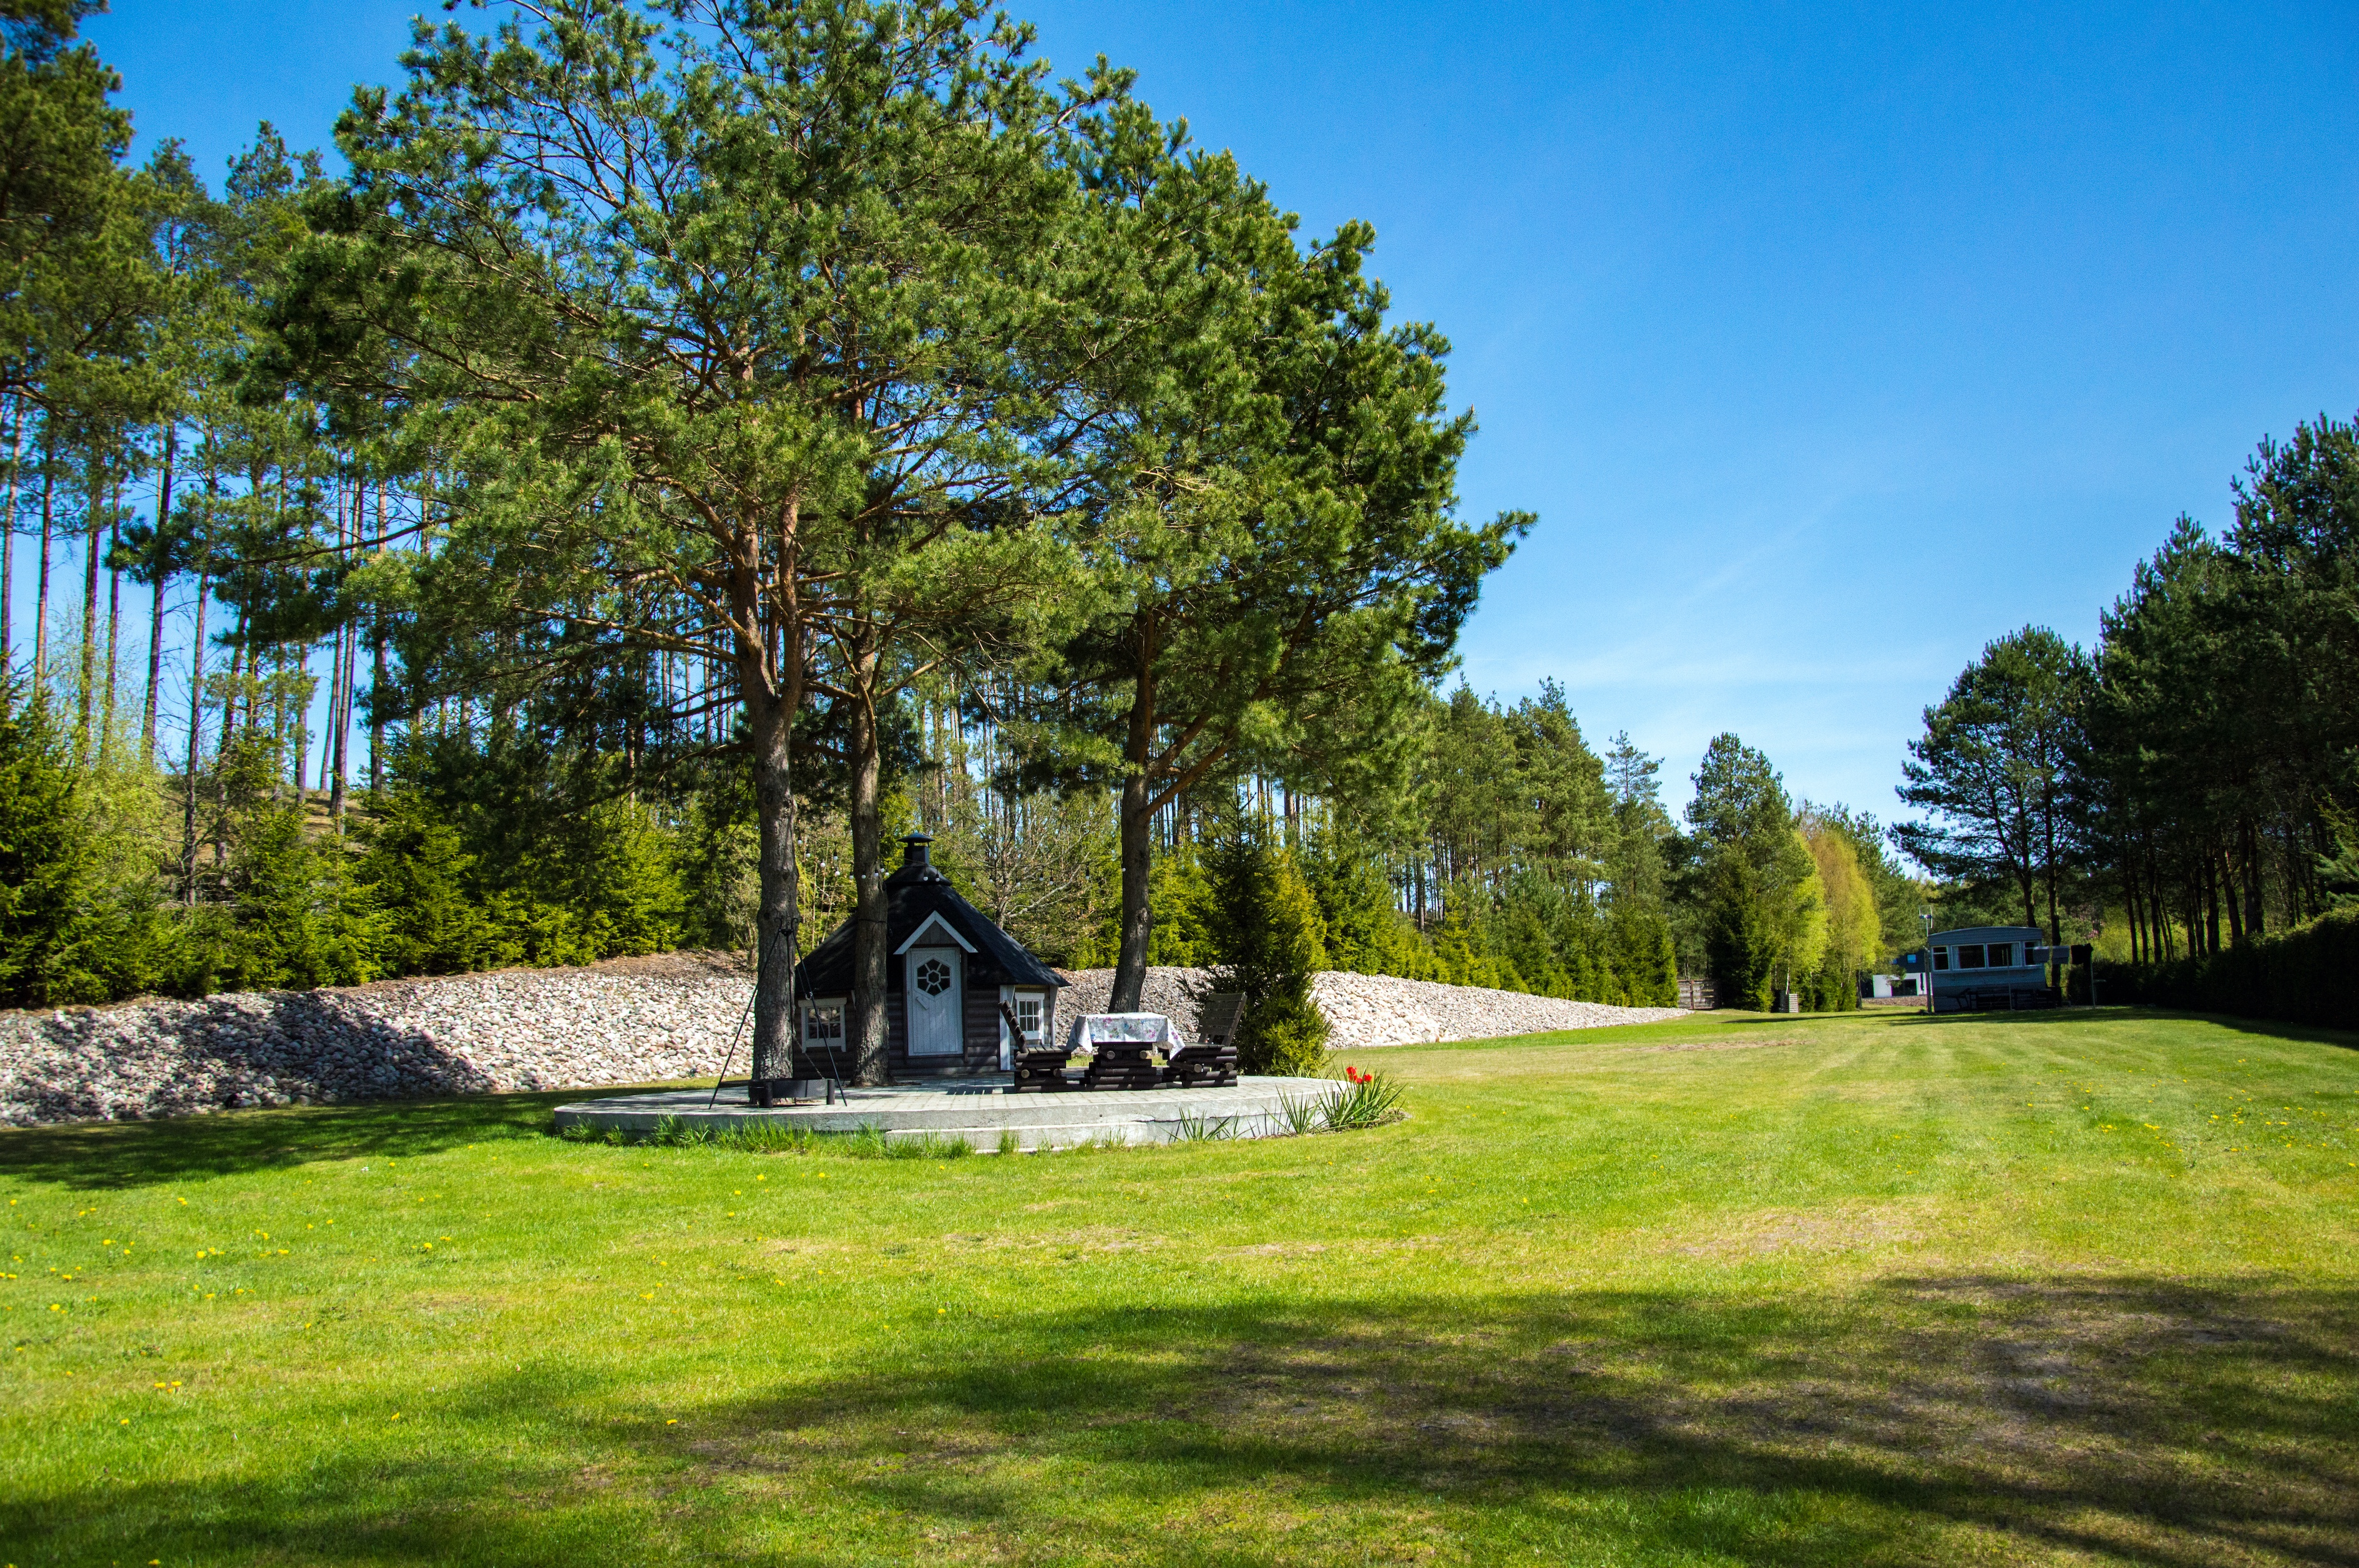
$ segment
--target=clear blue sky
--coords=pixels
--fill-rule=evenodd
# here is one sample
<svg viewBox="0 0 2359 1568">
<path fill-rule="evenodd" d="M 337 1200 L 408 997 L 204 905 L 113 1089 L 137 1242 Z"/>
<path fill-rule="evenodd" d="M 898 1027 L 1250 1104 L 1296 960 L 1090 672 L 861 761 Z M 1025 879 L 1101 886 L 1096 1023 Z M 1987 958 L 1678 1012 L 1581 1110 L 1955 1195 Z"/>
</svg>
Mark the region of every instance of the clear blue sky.
<svg viewBox="0 0 2359 1568">
<path fill-rule="evenodd" d="M 1463 644 L 1467 679 L 1509 698 L 1560 678 L 1593 742 L 1622 728 L 1660 755 L 1675 807 L 1708 738 L 1726 728 L 1766 750 L 1798 794 L 1895 815 L 1892 787 L 1919 713 L 1989 638 L 2028 621 L 2090 641 L 2099 611 L 2182 509 L 2216 527 L 2229 516 L 2229 481 L 2261 436 L 2359 405 L 2359 12 L 2342 3 L 2169 7 L 1299 5 L 1031 5 L 1045 55 L 1067 70 L 1102 52 L 1138 71 L 1143 97 L 1261 177 L 1314 232 L 1366 218 L 1399 314 L 1433 320 L 1454 341 L 1452 395 L 1483 422 L 1462 481 L 1468 511 L 1532 508 L 1542 524 L 1486 592 Z M 353 81 L 391 82 L 415 0 L 119 0 L 88 29 L 121 71 L 142 138 L 182 136 L 211 179 L 266 116 L 298 146 L 323 145 Z"/>
</svg>

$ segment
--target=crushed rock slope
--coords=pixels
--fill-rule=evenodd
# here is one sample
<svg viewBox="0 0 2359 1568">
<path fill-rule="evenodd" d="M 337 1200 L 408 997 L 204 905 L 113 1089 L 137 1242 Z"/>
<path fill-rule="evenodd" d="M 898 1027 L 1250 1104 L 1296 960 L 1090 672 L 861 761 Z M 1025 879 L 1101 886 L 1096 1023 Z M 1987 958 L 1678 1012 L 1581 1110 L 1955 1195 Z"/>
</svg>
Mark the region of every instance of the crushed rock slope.
<svg viewBox="0 0 2359 1568">
<path fill-rule="evenodd" d="M 1332 971 L 1314 977 L 1311 998 L 1332 1026 L 1331 1046 L 1344 1049 L 1496 1037 L 1659 1021 L 1685 1015 L 1679 1008 L 1630 1008 L 1544 998 L 1484 988 Z M 1197 1039 L 1201 998 L 1216 989 L 1204 969 L 1158 967 L 1149 968 L 1141 1010 L 1169 1014 L 1186 1039 Z M 1107 1010 L 1112 987 L 1113 969 L 1060 971 L 1071 983 L 1058 1003 L 1060 1019 Z"/>
<path fill-rule="evenodd" d="M 569 968 L 387 981 L 353 989 L 226 994 L 196 1000 L 146 1000 L 108 1008 L 0 1014 L 0 1125 L 147 1119 L 245 1107 L 632 1085 L 717 1074 L 747 1005 L 749 977 L 736 955 L 680 953 Z M 1680 1010 L 1621 1008 L 1400 979 L 1329 972 L 1315 978 L 1312 998 L 1333 1026 L 1332 1045 L 1344 1049 L 1595 1027 L 1680 1016 Z M 1200 999 L 1214 988 L 1205 970 L 1159 967 L 1149 971 L 1143 1005 L 1173 1017 L 1184 1038 L 1197 1038 Z M 1108 1008 L 1112 969 L 1068 971 L 1060 1020 Z"/>
<path fill-rule="evenodd" d="M 675 954 L 577 968 L 508 971 L 385 982 L 353 989 L 224 994 L 196 1000 L 148 1000 L 114 1007 L 0 1014 L 0 1125 L 163 1117 L 229 1108 L 643 1083 L 715 1074 L 747 1003 L 748 981 L 732 956 Z"/>
</svg>

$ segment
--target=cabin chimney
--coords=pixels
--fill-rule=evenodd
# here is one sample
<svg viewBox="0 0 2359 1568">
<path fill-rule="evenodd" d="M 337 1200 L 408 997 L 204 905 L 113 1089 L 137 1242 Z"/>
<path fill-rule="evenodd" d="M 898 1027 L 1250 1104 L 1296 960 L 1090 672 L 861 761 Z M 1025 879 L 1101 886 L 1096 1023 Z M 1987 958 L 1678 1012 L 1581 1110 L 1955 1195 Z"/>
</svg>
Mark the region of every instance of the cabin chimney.
<svg viewBox="0 0 2359 1568">
<path fill-rule="evenodd" d="M 929 864 L 928 846 L 932 842 L 930 836 L 921 833 L 910 833 L 901 837 L 900 840 L 905 846 L 904 866 L 922 866 Z"/>
</svg>

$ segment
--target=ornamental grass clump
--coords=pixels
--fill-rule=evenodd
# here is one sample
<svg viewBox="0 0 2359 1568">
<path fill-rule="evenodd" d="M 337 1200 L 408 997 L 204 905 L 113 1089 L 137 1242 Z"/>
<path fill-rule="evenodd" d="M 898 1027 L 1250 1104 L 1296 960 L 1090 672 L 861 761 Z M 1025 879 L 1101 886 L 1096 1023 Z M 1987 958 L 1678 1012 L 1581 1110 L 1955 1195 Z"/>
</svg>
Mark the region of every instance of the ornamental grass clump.
<svg viewBox="0 0 2359 1568">
<path fill-rule="evenodd" d="M 1402 1087 L 1381 1073 L 1346 1065 L 1343 1084 L 1321 1102 L 1325 1128 L 1336 1131 L 1375 1127 L 1406 1119 L 1407 1112 L 1400 1108 Z"/>
</svg>

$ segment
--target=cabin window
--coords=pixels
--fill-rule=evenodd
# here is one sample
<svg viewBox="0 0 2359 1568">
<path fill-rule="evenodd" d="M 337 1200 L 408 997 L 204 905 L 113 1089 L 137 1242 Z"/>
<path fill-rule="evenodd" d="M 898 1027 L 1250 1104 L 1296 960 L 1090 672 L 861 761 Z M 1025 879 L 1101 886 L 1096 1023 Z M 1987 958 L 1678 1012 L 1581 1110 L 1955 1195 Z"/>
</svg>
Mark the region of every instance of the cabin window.
<svg viewBox="0 0 2359 1568">
<path fill-rule="evenodd" d="M 842 1039 L 842 1003 L 809 1003 L 805 1015 L 805 1040 L 813 1044 L 838 1043 Z"/>
<path fill-rule="evenodd" d="M 2015 945 L 2011 943 L 1991 945 L 1988 949 L 1988 967 L 1995 968 L 2015 967 Z"/>
<path fill-rule="evenodd" d="M 1043 1033 L 1043 997 L 1018 993 L 1013 1001 L 1019 1032 L 1027 1042 L 1040 1040 Z"/>
<path fill-rule="evenodd" d="M 1932 949 L 1933 955 L 1933 968 L 1937 970 L 1947 970 L 1950 967 L 1950 949 L 1946 947 L 1936 947 Z"/>
<path fill-rule="evenodd" d="M 1956 967 L 1962 969 L 1978 969 L 1985 967 L 1984 955 L 1984 946 L 1980 945 L 1965 945 L 1956 948 Z"/>
</svg>

